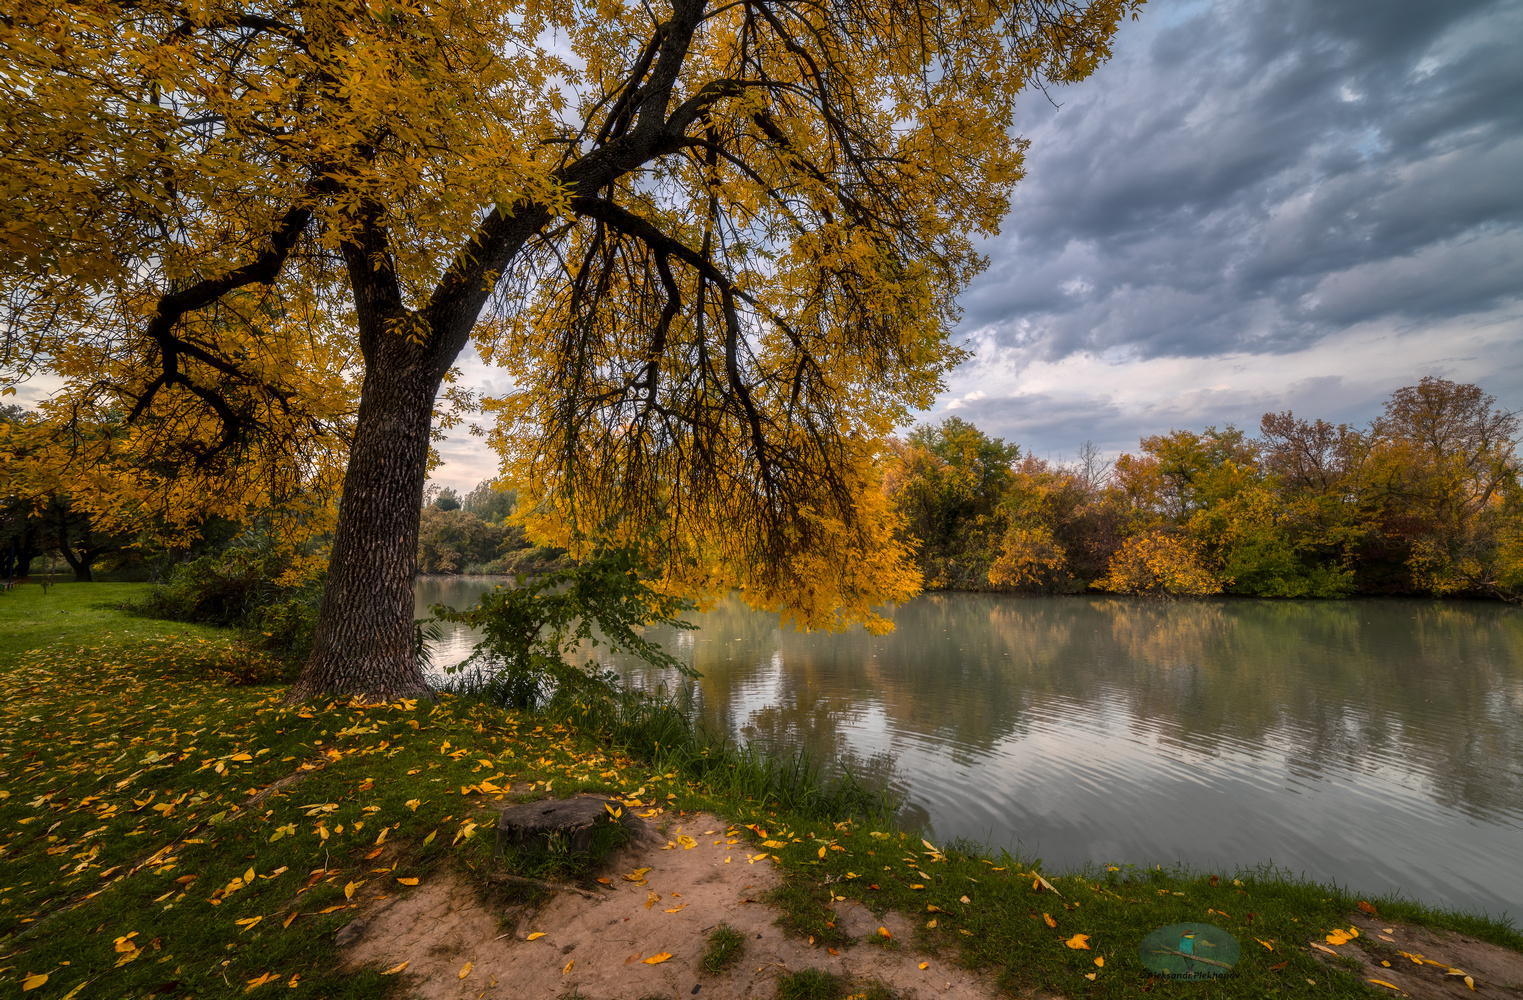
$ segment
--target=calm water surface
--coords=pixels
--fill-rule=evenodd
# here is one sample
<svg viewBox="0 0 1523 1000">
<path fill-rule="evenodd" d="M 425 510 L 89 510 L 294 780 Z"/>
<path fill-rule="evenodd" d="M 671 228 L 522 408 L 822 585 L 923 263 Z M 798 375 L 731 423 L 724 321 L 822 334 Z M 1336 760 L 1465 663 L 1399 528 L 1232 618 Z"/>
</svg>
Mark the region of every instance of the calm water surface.
<svg viewBox="0 0 1523 1000">
<path fill-rule="evenodd" d="M 1061 867 L 1092 861 L 1182 862 L 1221 869 L 1264 862 L 1375 895 L 1397 889 L 1422 901 L 1517 916 L 1523 911 L 1523 611 L 1489 603 L 1412 601 L 1150 603 L 1082 597 L 1050 599 L 945 593 L 921 597 L 896 610 L 890 636 L 797 634 L 733 598 L 694 620 L 700 630 L 660 634 L 667 647 L 704 674 L 691 682 L 629 662 L 609 661 L 633 684 L 687 686 L 705 722 L 777 750 L 804 746 L 904 795 L 907 821 L 925 822 L 938 838 L 965 836 Z M 464 607 L 497 581 L 423 579 L 418 584 L 419 611 L 437 600 Z M 473 637 L 457 631 L 437 649 L 440 665 L 464 659 Z"/>
</svg>

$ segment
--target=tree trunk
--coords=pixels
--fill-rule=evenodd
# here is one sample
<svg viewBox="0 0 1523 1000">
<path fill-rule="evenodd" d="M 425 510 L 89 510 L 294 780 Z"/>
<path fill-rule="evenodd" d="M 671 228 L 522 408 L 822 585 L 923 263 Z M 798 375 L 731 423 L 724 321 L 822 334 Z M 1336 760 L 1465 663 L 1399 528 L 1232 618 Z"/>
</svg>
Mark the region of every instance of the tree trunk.
<svg viewBox="0 0 1523 1000">
<path fill-rule="evenodd" d="M 439 383 L 419 351 L 397 334 L 384 334 L 369 353 L 355 433 L 349 457 L 329 568 L 317 623 L 314 648 L 286 701 L 295 702 L 330 693 L 353 695 L 369 702 L 406 697 L 433 697 L 422 676 L 414 646 L 414 570 L 434 396 Z"/>
<path fill-rule="evenodd" d="M 68 525 L 67 514 L 61 510 L 58 515 L 57 546 L 67 563 L 75 571 L 75 582 L 93 582 L 90 569 L 93 557 L 88 555 L 88 550 L 82 548 L 79 556 L 74 555 L 68 535 Z M 55 498 L 54 504 L 59 503 Z"/>
</svg>

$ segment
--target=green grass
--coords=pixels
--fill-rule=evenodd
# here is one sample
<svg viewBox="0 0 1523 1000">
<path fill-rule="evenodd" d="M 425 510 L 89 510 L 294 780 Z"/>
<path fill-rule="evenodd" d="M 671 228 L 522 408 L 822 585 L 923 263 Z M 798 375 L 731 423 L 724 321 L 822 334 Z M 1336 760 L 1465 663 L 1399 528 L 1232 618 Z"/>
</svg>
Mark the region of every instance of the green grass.
<svg viewBox="0 0 1523 1000">
<path fill-rule="evenodd" d="M 0 593 L 0 666 L 29 649 L 86 644 L 108 629 L 119 635 L 159 636 L 165 633 L 164 624 L 125 617 L 119 605 L 145 594 L 149 586 L 141 584 L 67 582 L 55 584 L 44 591 L 40 585 L 25 584 Z M 175 625 L 167 631 L 199 637 L 223 639 L 226 635 L 225 630 L 189 625 Z"/>
<path fill-rule="evenodd" d="M 788 843 L 776 852 L 791 877 L 773 896 L 795 933 L 818 937 L 832 930 L 835 903 L 858 899 L 878 913 L 893 909 L 908 915 L 917 927 L 914 941 L 902 943 L 968 966 L 994 970 L 1007 990 L 1038 989 L 1073 997 L 1133 998 L 1157 982 L 1137 955 L 1138 942 L 1151 931 L 1173 923 L 1206 922 L 1228 929 L 1240 942 L 1243 955 L 1231 975 L 1207 984 L 1166 984 L 1170 990 L 1208 990 L 1209 997 L 1370 997 L 1375 990 L 1349 971 L 1328 968 L 1312 957 L 1306 943 L 1347 922 L 1361 898 L 1344 889 L 1304 880 L 1266 867 L 1217 873 L 1104 864 L 1069 873 L 1043 873 L 1051 889 L 1035 879 L 1042 866 L 1007 854 L 995 858 L 967 844 L 934 851 L 918 838 L 886 826 L 781 822 L 763 834 Z M 1369 898 L 1383 917 L 1453 929 L 1521 951 L 1523 939 L 1507 920 L 1426 909 L 1401 900 Z"/>
<path fill-rule="evenodd" d="M 701 970 L 710 975 L 718 975 L 739 960 L 742 954 L 745 939 L 743 935 L 728 925 L 721 923 L 709 935 L 705 952 L 701 962 Z"/>
<path fill-rule="evenodd" d="M 18 990 L 28 978 L 49 977 L 27 997 L 143 996 L 173 982 L 181 995 L 240 997 L 258 979 L 288 998 L 391 996 L 396 982 L 375 971 L 338 975 L 332 937 L 367 901 L 414 891 L 398 879 L 430 880 L 445 865 L 484 878 L 491 865 L 495 813 L 507 802 L 589 790 L 640 796 L 671 811 L 703 804 L 689 785 L 553 719 L 518 715 L 457 698 L 369 707 L 340 701 L 284 708 L 282 687 L 232 684 L 228 663 L 241 655 L 230 632 L 125 617 L 100 606 L 123 600 L 133 586 L 91 584 L 19 589 L 0 599 L 0 799 L 0 991 Z M 250 809 L 238 808 L 257 790 L 298 773 L 306 779 Z"/>
<path fill-rule="evenodd" d="M 782 974 L 778 977 L 776 997 L 780 1000 L 838 1000 L 845 995 L 844 984 L 839 978 L 826 971 L 811 968 Z"/>
</svg>

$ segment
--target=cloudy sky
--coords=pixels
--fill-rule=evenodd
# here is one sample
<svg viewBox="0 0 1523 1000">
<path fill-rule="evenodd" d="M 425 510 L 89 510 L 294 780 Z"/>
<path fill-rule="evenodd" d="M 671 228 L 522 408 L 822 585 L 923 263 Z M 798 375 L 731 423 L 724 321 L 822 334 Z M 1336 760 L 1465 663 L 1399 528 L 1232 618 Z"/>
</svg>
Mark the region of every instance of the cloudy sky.
<svg viewBox="0 0 1523 1000">
<path fill-rule="evenodd" d="M 1122 27 L 1113 60 L 1082 85 L 1027 99 L 1019 128 L 1031 141 L 1026 173 L 1000 235 L 985 244 L 990 268 L 961 298 L 966 315 L 957 333 L 977 351 L 924 420 L 956 414 L 1037 454 L 1070 458 L 1085 439 L 1112 453 L 1135 448 L 1141 435 L 1229 422 L 1252 428 L 1268 409 L 1362 423 L 1378 413 L 1385 394 L 1429 374 L 1480 384 L 1509 409 L 1523 408 L 1523 21 L 1523 0 L 1150 0 L 1138 21 Z M 445 444 L 435 482 L 467 488 L 495 470 L 480 442 L 461 436 Z M 490 384 L 491 372 L 470 364 L 468 380 Z"/>
</svg>

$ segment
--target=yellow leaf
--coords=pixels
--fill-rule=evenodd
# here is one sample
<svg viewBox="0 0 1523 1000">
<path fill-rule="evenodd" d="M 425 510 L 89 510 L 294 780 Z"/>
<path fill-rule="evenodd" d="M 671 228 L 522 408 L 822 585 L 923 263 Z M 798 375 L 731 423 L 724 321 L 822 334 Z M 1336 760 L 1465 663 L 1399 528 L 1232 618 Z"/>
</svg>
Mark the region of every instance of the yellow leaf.
<svg viewBox="0 0 1523 1000">
<path fill-rule="evenodd" d="M 377 845 L 384 843 L 390 828 L 388 827 L 383 827 L 379 835 L 374 843 Z"/>
<path fill-rule="evenodd" d="M 32 974 L 24 980 L 22 984 L 22 988 L 23 992 L 35 989 L 43 985 L 49 980 L 49 973 Z"/>
<path fill-rule="evenodd" d="M 923 890 L 925 885 L 921 884 L 912 884 L 908 887 L 912 890 Z"/>
<path fill-rule="evenodd" d="M 660 964 L 666 961 L 672 957 L 671 953 L 664 952 L 660 952 L 650 957 L 643 960 L 643 964 L 647 964 L 651 965 Z"/>
<path fill-rule="evenodd" d="M 1475 990 L 1475 986 L 1472 976 L 1467 975 L 1462 978 L 1468 988 L 1473 991 Z"/>
<path fill-rule="evenodd" d="M 960 902 L 964 904 L 970 904 L 971 902 L 970 898 L 966 894 L 960 898 Z"/>
<path fill-rule="evenodd" d="M 124 936 L 118 937 L 114 939 L 114 948 L 117 953 L 125 953 L 134 951 L 138 948 L 130 939 L 137 936 L 138 932 L 134 931 Z"/>
<path fill-rule="evenodd" d="M 282 925 L 283 929 L 288 927 L 296 918 L 299 915 L 297 911 L 292 911 L 285 920 Z"/>
<path fill-rule="evenodd" d="M 919 969 L 924 970 L 928 969 L 930 963 L 926 962 L 921 962 L 918 966 Z"/>
<path fill-rule="evenodd" d="M 261 976 L 248 980 L 244 992 L 248 992 L 273 980 L 280 978 L 276 973 L 268 972 Z"/>
<path fill-rule="evenodd" d="M 1260 939 L 1253 939 L 1272 952 L 1274 950 L 1273 946 L 1270 942 Z"/>
<path fill-rule="evenodd" d="M 936 918 L 932 918 L 927 922 L 926 927 L 929 928 L 935 928 L 939 922 Z"/>
<path fill-rule="evenodd" d="M 438 831 L 436 829 L 424 838 L 423 845 L 426 846 L 434 840 Z"/>
<path fill-rule="evenodd" d="M 827 847 L 822 846 L 818 852 L 818 858 L 823 859 L 827 852 Z"/>
<path fill-rule="evenodd" d="M 545 936 L 545 932 L 532 932 L 527 937 L 527 941 L 533 941 Z"/>
<path fill-rule="evenodd" d="M 1089 935 L 1085 934 L 1076 934 L 1065 942 L 1065 945 L 1072 949 L 1080 949 L 1089 950 L 1090 946 L 1088 943 Z"/>
<path fill-rule="evenodd" d="M 1097 974 L 1092 972 L 1085 974 L 1085 978 L 1092 981 L 1097 978 Z"/>
<path fill-rule="evenodd" d="M 892 937 L 891 932 L 884 926 L 880 926 L 878 929 L 878 935 L 886 939 L 891 939 Z"/>
<path fill-rule="evenodd" d="M 785 842 L 781 842 L 774 840 L 766 840 L 762 842 L 762 846 L 774 849 L 782 848 L 786 846 Z"/>
<path fill-rule="evenodd" d="M 346 899 L 352 899 L 353 895 L 357 888 L 364 884 L 363 880 L 356 882 L 352 881 L 346 884 L 344 891 Z"/>
<path fill-rule="evenodd" d="M 397 877 L 397 882 L 405 886 L 415 886 L 419 884 L 419 878 L 415 877 Z"/>
<path fill-rule="evenodd" d="M 1043 919 L 1047 926 L 1051 928 L 1056 928 L 1057 924 L 1056 920 L 1048 913 L 1043 912 Z"/>
<path fill-rule="evenodd" d="M 1383 980 L 1371 978 L 1366 981 L 1395 990 L 1400 990 L 1400 987 L 1396 985 Z"/>
<path fill-rule="evenodd" d="M 1094 959 L 1094 964 L 1098 967 L 1103 967 L 1105 963 L 1104 957 L 1097 955 Z"/>
<path fill-rule="evenodd" d="M 246 929 L 252 928 L 264 919 L 262 915 L 249 918 L 235 920 L 235 924 Z"/>
<path fill-rule="evenodd" d="M 457 974 L 457 978 L 462 980 L 468 977 L 471 972 L 473 967 L 473 962 L 467 961 Z"/>
<path fill-rule="evenodd" d="M 397 974 L 405 970 L 410 963 L 410 959 L 386 970 L 381 974 L 386 975 L 392 975 Z"/>
<path fill-rule="evenodd" d="M 696 841 L 691 836 L 685 835 L 679 835 L 677 841 L 682 847 L 685 850 L 691 849 L 696 846 Z M 775 846 L 769 843 L 768 846 Z M 782 845 L 774 845 L 777 846 L 784 846 Z"/>
</svg>

